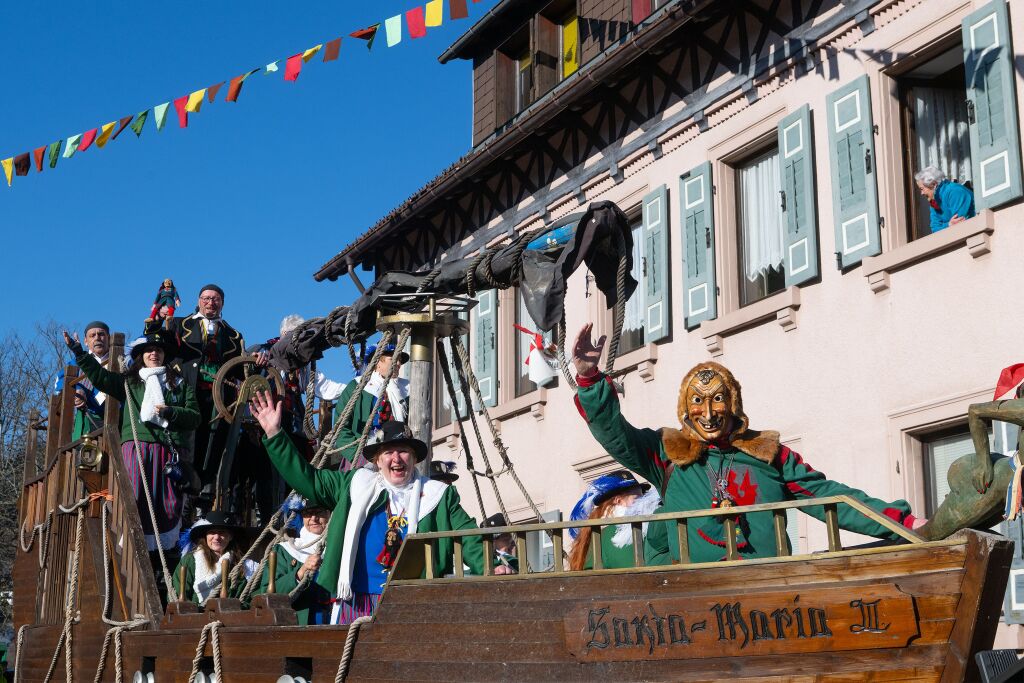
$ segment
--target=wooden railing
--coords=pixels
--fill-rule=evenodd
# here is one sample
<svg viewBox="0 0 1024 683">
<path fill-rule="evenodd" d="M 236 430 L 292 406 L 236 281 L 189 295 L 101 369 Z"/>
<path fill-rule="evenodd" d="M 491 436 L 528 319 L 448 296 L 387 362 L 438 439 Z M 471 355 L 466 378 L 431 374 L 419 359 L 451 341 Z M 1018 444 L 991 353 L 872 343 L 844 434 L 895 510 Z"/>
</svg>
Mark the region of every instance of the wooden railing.
<svg viewBox="0 0 1024 683">
<path fill-rule="evenodd" d="M 501 578 L 533 578 L 567 573 L 562 561 L 564 544 L 563 531 L 570 528 L 590 528 L 593 569 L 587 572 L 604 570 L 601 540 L 606 527 L 631 526 L 635 568 L 645 567 L 643 527 L 644 523 L 667 522 L 673 525 L 681 559 L 664 569 L 690 564 L 688 528 L 690 520 L 711 517 L 722 517 L 727 562 L 740 559 L 736 538 L 736 517 L 741 514 L 770 512 L 773 516 L 776 556 L 790 556 L 790 545 L 786 529 L 788 509 L 796 509 L 805 513 L 804 508 L 823 506 L 828 538 L 829 553 L 842 551 L 838 518 L 838 505 L 846 505 L 912 544 L 924 543 L 922 538 L 902 525 L 849 496 L 839 495 L 827 497 L 753 505 L 656 514 L 652 515 L 523 525 L 414 534 L 405 539 L 388 583 L 466 578 L 463 559 L 464 539 L 479 536 L 482 540 L 484 558 L 494 557 L 493 538 L 510 533 L 516 540 L 517 558 L 521 573 Z M 555 560 L 552 568 L 537 572 L 530 571 L 527 534 L 537 532 L 547 534 L 550 540 Z M 443 538 L 453 539 L 453 577 L 436 577 L 434 561 L 438 552 L 437 541 Z M 483 578 L 494 576 L 492 564 L 485 560 Z"/>
<path fill-rule="evenodd" d="M 74 418 L 74 386 L 80 375 L 76 366 L 66 366 L 62 391 L 51 398 L 48 420 L 45 464 L 42 472 L 36 473 L 36 434 L 31 432 L 26 452 L 25 479 L 21 500 L 19 526 L 25 541 L 40 526 L 42 531 L 35 536 L 31 553 L 43 553 L 43 566 L 39 569 L 34 619 L 36 624 L 62 623 L 68 572 L 67 564 L 75 542 L 75 515 L 62 513 L 60 507 L 70 508 L 97 489 L 110 493 L 110 500 L 97 499 L 89 503 L 86 512 L 90 517 L 100 517 L 102 504 L 108 506 L 107 528 L 101 531 L 107 535 L 114 584 L 117 590 L 113 619 L 130 619 L 136 614 L 144 615 L 156 628 L 163 613 L 133 490 L 121 456 L 119 402 L 109 396 L 104 404 L 104 427 L 89 434 L 101 451 L 106 468 L 97 474 L 83 475 L 79 469 L 79 457 L 83 439 L 71 440 Z M 123 352 L 124 336 L 116 334 L 109 356 L 115 364 Z M 40 430 L 39 418 L 36 414 L 29 419 Z M 86 486 L 85 476 L 92 476 L 90 487 Z M 102 552 L 97 545 L 92 551 Z"/>
</svg>

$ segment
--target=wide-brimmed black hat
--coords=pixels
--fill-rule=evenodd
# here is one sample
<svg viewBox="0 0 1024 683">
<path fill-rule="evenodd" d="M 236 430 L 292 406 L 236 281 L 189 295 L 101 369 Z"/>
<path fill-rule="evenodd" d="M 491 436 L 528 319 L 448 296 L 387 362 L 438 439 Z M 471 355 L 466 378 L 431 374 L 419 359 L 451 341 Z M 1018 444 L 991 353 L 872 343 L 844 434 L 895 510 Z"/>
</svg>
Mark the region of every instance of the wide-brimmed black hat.
<svg viewBox="0 0 1024 683">
<path fill-rule="evenodd" d="M 497 513 L 486 518 L 480 528 L 486 528 L 503 527 L 508 526 L 507 518 L 501 513 Z"/>
<path fill-rule="evenodd" d="M 363 455 L 368 461 L 373 461 L 381 450 L 386 446 L 405 445 L 414 451 L 417 463 L 425 459 L 428 452 L 427 446 L 423 441 L 413 438 L 411 431 L 404 422 L 388 421 L 383 424 L 381 429 L 375 434 L 376 440 L 372 443 L 368 443 L 363 450 Z"/>
<path fill-rule="evenodd" d="M 451 484 L 455 481 L 459 479 L 459 475 L 454 472 L 455 467 L 455 463 L 450 461 L 445 461 L 431 460 L 430 467 L 429 477 L 434 480 L 441 481 L 447 484 Z"/>
<path fill-rule="evenodd" d="M 219 511 L 211 511 L 206 514 L 204 518 L 198 519 L 189 531 L 189 538 L 194 543 L 198 543 L 199 538 L 214 529 L 223 529 L 231 532 L 234 538 L 240 538 L 245 529 L 237 524 L 232 516 L 226 513 Z"/>
<path fill-rule="evenodd" d="M 154 333 L 142 336 L 134 342 L 131 348 L 131 358 L 136 359 L 148 348 L 154 346 L 160 347 L 164 350 L 167 361 L 173 356 L 176 351 L 175 347 L 159 332 Z"/>
</svg>

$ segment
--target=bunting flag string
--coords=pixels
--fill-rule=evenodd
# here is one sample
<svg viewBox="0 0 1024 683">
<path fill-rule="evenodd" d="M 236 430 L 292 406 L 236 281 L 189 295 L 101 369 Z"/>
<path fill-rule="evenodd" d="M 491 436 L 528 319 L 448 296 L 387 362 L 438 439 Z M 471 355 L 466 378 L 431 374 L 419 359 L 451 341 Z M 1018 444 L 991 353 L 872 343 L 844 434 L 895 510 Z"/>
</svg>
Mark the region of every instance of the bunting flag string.
<svg viewBox="0 0 1024 683">
<path fill-rule="evenodd" d="M 0 161 L 8 186 L 12 185 L 13 176 L 27 176 L 34 162 L 37 173 L 41 173 L 47 160 L 51 169 L 55 169 L 60 158 L 71 159 L 76 153 L 87 151 L 93 144 L 100 149 L 118 138 L 126 128 L 130 129 L 140 138 L 151 113 L 157 132 L 163 130 L 172 104 L 177 115 L 180 128 L 188 128 L 189 113 L 199 114 L 204 99 L 212 104 L 227 82 L 226 102 L 237 102 L 244 84 L 249 77 L 261 70 L 266 76 L 280 71 L 280 62 L 285 61 L 284 80 L 296 82 L 304 66 L 322 51 L 325 64 L 339 59 L 343 37 L 337 37 L 329 41 L 314 45 L 283 60 L 277 60 L 234 77 L 153 106 L 133 115 L 126 115 L 82 133 L 75 134 L 12 156 Z M 383 24 L 387 48 L 394 47 L 403 41 L 403 22 L 411 40 L 425 37 L 429 28 L 440 27 L 444 20 L 444 0 L 427 0 L 425 4 L 417 6 L 361 29 L 348 33 L 349 37 L 364 41 L 368 50 L 372 50 L 376 38 Z M 469 15 L 467 0 L 447 0 L 449 7 L 448 20 L 466 19 Z"/>
</svg>

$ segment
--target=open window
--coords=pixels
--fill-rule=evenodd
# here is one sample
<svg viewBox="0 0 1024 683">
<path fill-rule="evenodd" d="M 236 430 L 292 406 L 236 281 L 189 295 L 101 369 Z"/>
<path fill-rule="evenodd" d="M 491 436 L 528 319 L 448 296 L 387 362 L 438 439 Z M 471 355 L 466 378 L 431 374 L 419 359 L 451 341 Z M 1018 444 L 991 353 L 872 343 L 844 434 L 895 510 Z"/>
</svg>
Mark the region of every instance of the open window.
<svg viewBox="0 0 1024 683">
<path fill-rule="evenodd" d="M 786 282 L 784 240 L 783 194 L 777 145 L 768 147 L 734 165 L 737 191 L 737 221 L 740 269 L 739 276 L 740 305 L 745 306 L 782 291 Z"/>
<path fill-rule="evenodd" d="M 645 271 L 647 267 L 644 245 L 644 228 L 641 211 L 637 211 L 630 222 L 633 243 L 632 256 L 633 261 L 631 274 L 638 284 L 633 293 L 626 303 L 619 348 L 619 353 L 624 354 L 638 349 L 645 344 L 645 329 L 647 307 L 646 302 L 646 293 Z"/>
<path fill-rule="evenodd" d="M 544 8 L 534 19 L 533 30 L 533 78 L 536 97 L 542 96 L 561 81 L 575 73 L 579 66 L 579 27 L 575 0 L 556 0 Z"/>
<path fill-rule="evenodd" d="M 515 396 L 519 397 L 534 391 L 539 387 L 529 377 L 529 367 L 527 363 L 534 338 L 533 333 L 539 332 L 539 327 L 530 315 L 526 307 L 521 291 L 517 288 L 515 292 L 515 349 L 514 360 Z M 551 341 L 551 333 L 544 333 L 545 344 Z M 521 332 L 520 328 L 530 331 L 530 333 Z"/>
<path fill-rule="evenodd" d="M 524 26 L 499 48 L 496 54 L 496 90 L 497 120 L 501 126 L 531 104 L 534 98 L 533 75 L 533 58 L 530 45 L 529 26 Z"/>
</svg>

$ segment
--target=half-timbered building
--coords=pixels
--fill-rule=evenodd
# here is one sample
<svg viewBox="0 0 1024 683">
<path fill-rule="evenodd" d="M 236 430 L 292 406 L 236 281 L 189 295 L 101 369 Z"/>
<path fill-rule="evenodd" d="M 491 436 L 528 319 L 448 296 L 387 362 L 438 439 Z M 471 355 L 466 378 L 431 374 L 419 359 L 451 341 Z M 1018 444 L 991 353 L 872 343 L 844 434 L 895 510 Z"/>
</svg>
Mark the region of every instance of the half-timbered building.
<svg viewBox="0 0 1024 683">
<path fill-rule="evenodd" d="M 965 422 L 968 404 L 991 399 L 999 369 L 1021 360 L 1024 319 L 1016 281 L 1024 248 L 1020 139 L 1024 62 L 1024 3 L 995 0 L 502 0 L 441 56 L 441 61 L 466 60 L 473 64 L 473 148 L 324 265 L 315 278 L 336 280 L 350 270 L 428 269 L 440 259 L 466 255 L 605 199 L 615 201 L 633 221 L 635 293 L 628 303 L 615 378 L 624 386 L 623 413 L 638 426 L 675 426 L 678 382 L 690 366 L 709 357 L 730 367 L 742 384 L 752 427 L 780 429 L 785 443 L 828 475 L 884 498 L 905 498 L 925 517 L 943 500 L 947 464 L 972 449 Z M 524 363 L 531 339 L 514 328 L 533 324 L 515 290 L 481 293 L 470 334 L 476 372 L 523 482 L 549 516 L 567 515 L 588 480 L 616 466 L 589 435 L 564 382 L 545 388 L 530 383 Z M 914 173 L 930 165 L 973 190 L 977 216 L 932 233 L 928 205 L 915 186 Z M 569 338 L 585 321 L 610 331 L 612 318 L 600 293 L 583 273 L 571 281 L 566 303 Z M 475 507 L 460 454 L 460 410 L 437 391 L 433 457 L 459 461 L 465 504 Z M 824 544 L 824 528 L 803 516 L 789 525 L 794 546 L 804 550 Z M 502 490 L 515 522 L 531 516 L 522 495 L 506 481 Z M 1008 594 L 1009 615 L 1024 607 L 1024 583 Z M 1016 437 L 999 428 L 992 443 L 1003 451 L 1013 450 Z"/>
</svg>

